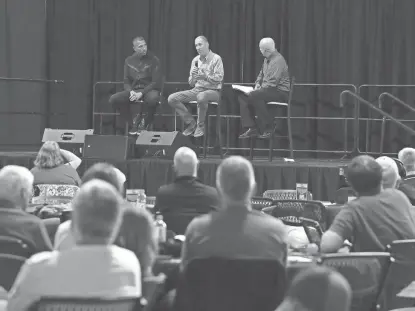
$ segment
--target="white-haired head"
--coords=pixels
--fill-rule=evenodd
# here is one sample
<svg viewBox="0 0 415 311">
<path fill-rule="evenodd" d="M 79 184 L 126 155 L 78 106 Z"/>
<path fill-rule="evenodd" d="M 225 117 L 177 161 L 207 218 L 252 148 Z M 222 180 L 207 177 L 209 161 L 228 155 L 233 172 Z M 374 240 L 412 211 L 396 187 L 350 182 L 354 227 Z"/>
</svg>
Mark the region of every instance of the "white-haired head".
<svg viewBox="0 0 415 311">
<path fill-rule="evenodd" d="M 198 163 L 199 163 L 195 152 L 191 149 L 187 147 L 180 147 L 176 152 L 174 156 L 174 167 L 177 176 L 190 176 L 197 177 Z"/>
<path fill-rule="evenodd" d="M 223 202 L 225 206 L 242 205 L 250 208 L 251 204 L 250 201 L 255 192 L 256 186 L 254 171 L 251 163 L 246 159 L 240 156 L 232 156 L 222 161 L 217 170 L 216 177 L 216 184 L 224 202 Z"/>
<path fill-rule="evenodd" d="M 384 156 L 383 156 L 376 159 L 376 162 L 381 166 L 382 170 L 382 185 L 383 189 L 391 188 L 395 188 L 398 181 L 400 179 L 398 167 L 396 163 L 392 158 Z"/>
<path fill-rule="evenodd" d="M 28 169 L 24 167 L 14 165 L 6 166 L 0 170 L 0 199 L 10 202 L 14 207 L 19 208 L 25 210 L 27 207 L 31 198 L 34 178 L 32 173 Z"/>
<path fill-rule="evenodd" d="M 413 148 L 407 147 L 398 152 L 398 159 L 402 162 L 405 169 L 407 175 L 415 175 L 415 149 Z"/>
<path fill-rule="evenodd" d="M 274 40 L 271 38 L 262 38 L 259 44 L 259 48 L 263 56 L 267 58 L 269 57 L 276 51 L 275 44 Z"/>
<path fill-rule="evenodd" d="M 80 190 L 72 202 L 73 211 L 72 216 L 72 227 L 77 244 L 113 244 L 121 224 L 122 212 L 121 206 L 123 201 L 119 191 L 114 186 L 103 180 L 94 179 L 82 185 Z"/>
</svg>

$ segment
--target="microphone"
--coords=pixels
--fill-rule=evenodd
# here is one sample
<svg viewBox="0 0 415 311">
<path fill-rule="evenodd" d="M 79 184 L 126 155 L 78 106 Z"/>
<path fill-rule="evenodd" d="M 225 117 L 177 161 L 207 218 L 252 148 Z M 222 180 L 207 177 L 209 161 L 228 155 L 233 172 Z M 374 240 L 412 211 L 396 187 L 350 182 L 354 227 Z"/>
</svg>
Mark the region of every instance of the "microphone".
<svg viewBox="0 0 415 311">
<path fill-rule="evenodd" d="M 198 61 L 195 62 L 195 67 L 198 68 Z"/>
</svg>

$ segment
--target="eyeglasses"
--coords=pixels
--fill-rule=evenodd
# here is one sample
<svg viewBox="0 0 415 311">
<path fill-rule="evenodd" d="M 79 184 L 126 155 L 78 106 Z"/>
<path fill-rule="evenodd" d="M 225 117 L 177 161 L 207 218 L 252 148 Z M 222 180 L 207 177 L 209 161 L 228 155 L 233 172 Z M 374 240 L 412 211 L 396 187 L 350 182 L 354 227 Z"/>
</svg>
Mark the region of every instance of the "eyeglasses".
<svg viewBox="0 0 415 311">
<path fill-rule="evenodd" d="M 147 44 L 143 44 L 136 46 L 137 45 L 133 45 L 134 49 L 141 49 L 147 46 Z"/>
</svg>

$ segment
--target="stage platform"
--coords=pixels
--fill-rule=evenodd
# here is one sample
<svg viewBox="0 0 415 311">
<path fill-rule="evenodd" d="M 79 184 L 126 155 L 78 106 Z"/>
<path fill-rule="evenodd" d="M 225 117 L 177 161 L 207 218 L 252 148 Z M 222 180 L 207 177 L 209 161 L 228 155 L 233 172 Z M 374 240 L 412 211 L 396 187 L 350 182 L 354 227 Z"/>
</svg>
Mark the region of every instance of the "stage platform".
<svg viewBox="0 0 415 311">
<path fill-rule="evenodd" d="M 339 186 L 340 179 L 339 175 L 340 169 L 346 167 L 350 161 L 346 160 L 329 160 L 307 159 L 296 159 L 295 162 L 286 162 L 282 159 L 275 159 L 271 162 L 265 159 L 253 160 L 258 188 L 257 194 L 260 195 L 267 189 L 296 189 L 296 183 L 308 183 L 309 190 L 312 192 L 314 199 L 324 201 L 333 201 L 335 197 L 335 193 Z M 173 161 L 169 159 L 155 158 L 144 158 L 142 159 L 134 159 L 120 162 L 114 161 L 106 161 L 112 163 L 126 174 L 127 178 L 127 188 L 135 188 L 146 189 L 147 195 L 155 195 L 160 186 L 170 182 L 174 179 Z M 31 169 L 37 153 L 31 152 L 0 152 L 0 167 L 12 164 L 24 166 Z M 221 160 L 217 158 L 200 159 L 199 178 L 205 183 L 211 185 L 215 185 L 215 179 L 216 169 Z M 78 171 L 81 176 L 88 167 L 97 162 L 101 162 L 106 160 L 100 159 L 84 159 Z"/>
</svg>

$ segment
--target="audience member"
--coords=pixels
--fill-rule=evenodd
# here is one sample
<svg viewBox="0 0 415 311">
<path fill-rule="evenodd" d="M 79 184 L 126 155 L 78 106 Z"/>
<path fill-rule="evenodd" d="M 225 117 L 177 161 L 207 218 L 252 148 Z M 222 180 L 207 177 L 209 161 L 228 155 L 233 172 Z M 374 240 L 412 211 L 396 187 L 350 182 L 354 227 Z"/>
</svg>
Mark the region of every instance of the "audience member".
<svg viewBox="0 0 415 311">
<path fill-rule="evenodd" d="M 134 252 L 139 261 L 141 268 L 143 278 L 148 277 L 153 275 L 152 268 L 158 253 L 158 244 L 153 218 L 151 214 L 146 209 L 142 209 L 132 206 L 128 206 L 124 208 L 122 224 L 115 244 L 118 245 Z"/>
<path fill-rule="evenodd" d="M 375 159 L 381 165 L 382 169 L 382 183 L 383 189 L 391 188 L 395 188 L 403 192 L 407 197 L 413 206 L 415 202 L 415 187 L 409 184 L 405 184 L 402 180 L 401 173 L 397 164 L 397 160 L 384 156 Z"/>
<path fill-rule="evenodd" d="M 174 167 L 176 174 L 176 178 L 173 183 L 160 187 L 156 195 L 155 210 L 161 212 L 163 215 L 168 214 L 174 214 L 179 215 L 188 212 L 195 214 L 204 214 L 216 209 L 219 204 L 218 197 L 218 193 L 215 188 L 205 185 L 197 178 L 198 164 L 198 160 L 194 151 L 186 147 L 181 147 L 176 152 L 174 158 Z M 187 226 L 188 222 L 184 222 L 182 228 L 175 229 L 183 232 L 175 232 L 178 234 L 183 234 Z M 168 219 L 166 219 L 167 226 L 169 227 Z"/>
<path fill-rule="evenodd" d="M 51 250 L 52 246 L 45 226 L 41 219 L 26 212 L 31 196 L 33 184 L 33 176 L 28 169 L 19 166 L 9 165 L 0 170 L 0 235 L 19 239 L 28 244 L 28 245 L 34 253 Z"/>
<path fill-rule="evenodd" d="M 349 311 L 351 305 L 352 291 L 348 282 L 342 275 L 325 267 L 319 267 L 315 266 L 305 270 L 297 275 L 292 282 L 284 300 L 276 311 Z"/>
<path fill-rule="evenodd" d="M 258 211 L 253 210 L 251 206 L 251 199 L 255 191 L 256 185 L 252 164 L 244 158 L 237 156 L 233 156 L 224 160 L 217 169 L 216 178 L 217 187 L 220 193 L 221 203 L 221 209 L 217 211 L 195 218 L 189 225 L 186 232 L 186 238 L 182 251 L 182 264 L 185 265 L 194 258 L 216 257 L 235 258 L 245 258 L 272 259 L 279 260 L 285 267 L 287 256 L 286 230 L 281 221 Z"/>
<path fill-rule="evenodd" d="M 406 172 L 405 182 L 412 185 L 413 186 L 415 186 L 415 149 L 407 147 L 408 148 L 403 148 L 398 154 L 398 159 L 402 162 Z"/>
<path fill-rule="evenodd" d="M 96 179 L 104 181 L 110 184 L 117 189 L 121 195 L 124 191 L 125 175 L 111 164 L 103 163 L 96 163 L 87 170 L 83 176 L 82 180 L 82 184 L 86 183 L 91 180 Z M 54 248 L 57 250 L 63 250 L 71 248 L 75 245 L 74 237 L 71 229 L 72 223 L 70 220 L 63 223 L 58 227 L 55 237 L 54 244 Z"/>
<path fill-rule="evenodd" d="M 81 163 L 81 159 L 79 158 L 71 152 L 63 149 L 60 149 L 58 143 L 52 141 L 48 141 L 43 144 L 34 163 L 35 167 L 31 171 L 34 177 L 34 184 L 59 184 L 80 185 L 80 179 L 76 170 Z"/>
<path fill-rule="evenodd" d="M 348 167 L 348 180 L 350 185 L 357 194 L 357 198 L 347 203 L 345 206 L 335 218 L 329 230 L 324 233 L 321 244 L 321 251 L 327 253 L 332 252 L 336 252 L 342 247 L 345 240 L 351 241 L 353 245 L 352 250 L 358 252 L 369 252 L 384 251 L 387 245 L 396 240 L 411 239 L 415 239 L 415 224 L 414 219 L 410 211 L 412 207 L 406 196 L 401 192 L 393 188 L 382 190 L 382 180 L 384 180 L 384 184 L 393 185 L 393 181 L 397 179 L 392 170 L 390 181 L 382 178 L 382 167 L 370 156 L 363 155 L 354 158 Z"/>
<path fill-rule="evenodd" d="M 402 164 L 404 172 L 398 185 L 398 189 L 406 195 L 410 201 L 412 205 L 415 205 L 415 149 L 411 148 L 404 148 L 399 152 L 398 156 L 399 160 Z"/>
<path fill-rule="evenodd" d="M 76 247 L 60 252 L 44 252 L 31 257 L 23 266 L 10 292 L 8 304 L 8 310 L 28 310 L 30 306 L 44 296 L 51 297 L 93 297 L 106 298 L 141 297 L 141 274 L 139 262 L 136 257 L 131 251 L 112 245 L 116 237 L 121 221 L 121 210 L 122 198 L 114 187 L 104 181 L 94 180 L 83 185 L 73 202 L 73 232 L 76 243 Z"/>
</svg>

